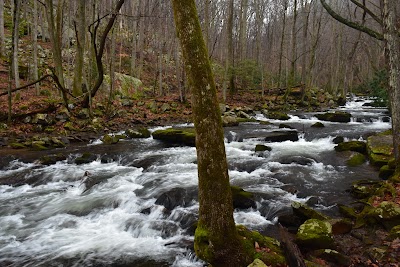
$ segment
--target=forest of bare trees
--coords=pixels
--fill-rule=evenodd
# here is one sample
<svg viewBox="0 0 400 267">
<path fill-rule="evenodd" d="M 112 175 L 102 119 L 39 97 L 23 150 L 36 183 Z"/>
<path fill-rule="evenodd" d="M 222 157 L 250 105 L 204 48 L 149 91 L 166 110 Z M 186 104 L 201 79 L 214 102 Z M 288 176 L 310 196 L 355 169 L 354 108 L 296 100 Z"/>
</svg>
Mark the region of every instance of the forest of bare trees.
<svg viewBox="0 0 400 267">
<path fill-rule="evenodd" d="M 356 30 L 336 22 L 326 11 L 319 0 L 274 1 L 268 0 L 229 0 L 225 1 L 198 1 L 198 8 L 204 34 L 216 77 L 219 90 L 228 90 L 283 88 L 300 84 L 326 89 L 332 93 L 345 93 L 353 90 L 384 68 L 384 46 L 382 42 Z M 117 1 L 104 0 L 100 1 L 30 1 L 26 0 L 6 1 L 0 4 L 7 32 L 11 28 L 14 11 L 19 15 L 20 26 L 19 35 L 30 37 L 30 44 L 19 50 L 19 69 L 28 68 L 30 80 L 36 80 L 52 65 L 61 85 L 74 96 L 79 97 L 83 91 L 95 88 L 98 70 L 95 53 L 93 45 L 94 38 L 99 51 L 104 37 L 104 54 L 102 58 L 105 74 L 122 73 L 133 76 L 143 81 L 145 87 L 156 95 L 164 95 L 173 90 L 184 90 L 185 84 L 181 55 L 175 32 L 172 13 L 169 1 L 146 0 L 122 0 L 120 11 L 115 14 Z M 369 9 L 358 6 L 358 1 L 327 1 L 331 8 L 342 16 L 378 31 L 382 28 L 378 18 L 371 17 L 371 13 L 380 14 L 379 1 L 364 1 Z M 10 40 L 0 31 L 2 55 L 12 51 Z M 107 36 L 102 36 L 113 14 L 117 16 L 114 27 L 110 28 Z M 48 48 L 51 54 L 43 53 Z"/>
</svg>

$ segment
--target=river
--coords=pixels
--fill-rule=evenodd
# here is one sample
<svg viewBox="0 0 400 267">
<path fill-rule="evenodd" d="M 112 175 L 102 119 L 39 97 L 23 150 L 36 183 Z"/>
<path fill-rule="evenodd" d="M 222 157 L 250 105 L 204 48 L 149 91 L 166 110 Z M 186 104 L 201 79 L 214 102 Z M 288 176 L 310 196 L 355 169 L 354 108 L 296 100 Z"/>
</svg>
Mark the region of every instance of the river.
<svg viewBox="0 0 400 267">
<path fill-rule="evenodd" d="M 16 186 L 0 185 L 0 266 L 163 266 L 196 267 L 205 264 L 194 256 L 192 226 L 198 216 L 196 154 L 194 147 L 172 146 L 150 138 L 122 141 L 116 145 L 106 146 L 98 140 L 90 144 L 76 145 L 68 150 L 68 159 L 49 166 L 17 159 L 7 161 L 0 171 L 0 180 L 13 177 L 31 182 Z M 378 173 L 366 163 L 358 167 L 347 167 L 343 159 L 335 153 L 333 139 L 337 136 L 342 136 L 347 140 L 362 140 L 369 134 L 391 128 L 386 109 L 369 108 L 362 105 L 370 100 L 354 98 L 338 110 L 350 112 L 353 116 L 352 123 L 324 122 L 325 128 L 314 128 L 310 126 L 319 120 L 314 117 L 315 113 L 292 112 L 288 121 L 270 121 L 274 124 L 244 123 L 236 127 L 225 128 L 226 147 L 231 183 L 255 194 L 257 209 L 236 210 L 234 216 L 236 223 L 245 225 L 249 228 L 273 235 L 278 216 L 288 211 L 293 200 L 306 203 L 333 216 L 337 215 L 336 203 L 347 203 L 352 200 L 346 190 L 353 181 L 366 178 L 378 180 Z M 298 129 L 300 140 L 295 142 L 266 143 L 261 136 L 276 129 L 281 122 Z M 177 188 L 184 189 L 186 202 L 169 212 L 155 202 L 163 193 Z M 73 163 L 74 158 L 87 151 L 100 155 L 98 159 L 88 164 L 78 165 Z M 272 151 L 254 152 L 257 143 L 271 146 Z M 95 181 L 89 189 L 83 182 L 85 172 L 89 173 L 90 181 Z M 256 114 L 258 120 L 266 120 L 262 114 Z"/>
</svg>

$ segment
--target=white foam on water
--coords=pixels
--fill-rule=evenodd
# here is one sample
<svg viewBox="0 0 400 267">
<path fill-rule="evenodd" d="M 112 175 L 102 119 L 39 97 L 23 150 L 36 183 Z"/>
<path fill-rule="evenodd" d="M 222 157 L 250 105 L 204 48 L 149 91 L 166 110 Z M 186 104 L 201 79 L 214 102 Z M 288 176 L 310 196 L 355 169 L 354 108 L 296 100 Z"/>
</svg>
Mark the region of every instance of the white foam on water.
<svg viewBox="0 0 400 267">
<path fill-rule="evenodd" d="M 235 211 L 234 214 L 234 219 L 236 224 L 239 224 L 252 228 L 263 226 L 271 225 L 274 223 L 269 220 L 268 220 L 257 211 L 252 210 L 250 211 Z"/>
</svg>

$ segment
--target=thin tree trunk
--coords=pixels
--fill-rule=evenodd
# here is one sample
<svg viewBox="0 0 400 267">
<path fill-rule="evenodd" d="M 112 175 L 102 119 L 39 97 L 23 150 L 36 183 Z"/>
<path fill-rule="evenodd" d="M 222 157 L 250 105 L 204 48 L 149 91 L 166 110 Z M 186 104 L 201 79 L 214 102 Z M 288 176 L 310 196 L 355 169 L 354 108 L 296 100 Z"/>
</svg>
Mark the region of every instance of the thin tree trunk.
<svg viewBox="0 0 400 267">
<path fill-rule="evenodd" d="M 228 76 L 230 93 L 232 94 L 236 92 L 235 81 L 234 59 L 234 50 L 233 39 L 234 17 L 234 0 L 229 0 L 228 12 L 227 25 L 227 36 L 228 62 L 229 66 L 228 67 Z"/>
<path fill-rule="evenodd" d="M 32 13 L 33 19 L 33 27 L 32 31 L 33 45 L 33 80 L 37 80 L 39 79 L 38 66 L 38 41 L 37 37 L 38 33 L 38 10 L 37 1 L 35 0 L 33 2 L 33 15 Z M 39 95 L 39 83 L 35 83 L 36 94 Z"/>
<path fill-rule="evenodd" d="M 298 14 L 297 5 L 298 1 L 294 0 L 293 7 L 293 20 L 291 37 L 292 51 L 291 64 L 290 77 L 290 81 L 291 85 L 297 84 L 296 83 L 295 79 L 296 77 L 296 72 L 297 52 L 297 20 Z M 291 86 L 288 85 L 288 87 L 287 85 L 288 91 Z"/>
<path fill-rule="evenodd" d="M 15 83 L 15 87 L 20 87 L 19 72 L 18 50 L 19 46 L 18 47 L 19 39 L 19 23 L 20 9 L 21 5 L 20 0 L 14 0 L 13 19 L 12 40 L 12 56 L 11 60 L 12 64 L 12 72 Z"/>
<path fill-rule="evenodd" d="M 241 61 L 245 59 L 246 58 L 246 54 L 247 46 L 246 48 L 247 36 L 247 22 L 248 4 L 248 0 L 241 0 L 241 4 L 240 9 L 241 12 L 240 17 L 240 23 L 239 28 L 240 26 L 239 35 L 239 43 L 240 47 L 239 52 L 239 57 Z"/>
<path fill-rule="evenodd" d="M 278 88 L 281 88 L 282 84 L 282 67 L 283 55 L 285 40 L 286 22 L 287 3 L 287 0 L 284 0 L 284 4 L 283 9 L 284 7 L 283 18 L 283 26 L 281 36 L 280 49 L 279 56 L 278 75 Z"/>
<path fill-rule="evenodd" d="M 245 253 L 237 232 L 233 216 L 233 207 L 223 135 L 223 131 L 213 75 L 201 29 L 194 0 L 190 1 L 172 0 L 176 27 L 182 48 L 185 65 L 192 91 L 192 102 L 193 116 L 196 133 L 196 144 L 199 184 L 199 220 L 195 235 L 195 251 L 198 256 L 215 266 L 247 266 L 251 260 Z"/>
</svg>

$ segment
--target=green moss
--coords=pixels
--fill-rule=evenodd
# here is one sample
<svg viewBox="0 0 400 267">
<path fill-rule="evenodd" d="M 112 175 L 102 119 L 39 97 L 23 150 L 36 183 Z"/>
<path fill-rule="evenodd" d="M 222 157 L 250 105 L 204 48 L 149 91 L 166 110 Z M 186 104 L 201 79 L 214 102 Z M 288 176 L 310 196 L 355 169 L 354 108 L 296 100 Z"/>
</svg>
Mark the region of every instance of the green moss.
<svg viewBox="0 0 400 267">
<path fill-rule="evenodd" d="M 267 115 L 267 116 L 269 119 L 282 120 L 289 120 L 290 118 L 286 113 L 278 112 L 269 112 Z"/>
<path fill-rule="evenodd" d="M 47 150 L 48 148 L 44 145 L 46 145 L 45 142 L 41 141 L 33 141 L 32 144 L 32 149 L 38 151 Z"/>
<path fill-rule="evenodd" d="M 361 165 L 366 161 L 366 157 L 362 154 L 360 153 L 356 153 L 350 157 L 346 162 L 347 166 L 353 167 Z"/>
<path fill-rule="evenodd" d="M 366 153 L 366 143 L 361 141 L 352 141 L 348 142 L 345 142 L 341 143 L 336 146 L 335 147 L 335 151 L 339 152 L 346 151 L 353 151 L 358 152 L 363 154 Z"/>
<path fill-rule="evenodd" d="M 214 254 L 211 248 L 209 233 L 207 230 L 198 225 L 195 232 L 194 247 L 195 252 L 198 257 L 203 260 L 207 262 L 213 262 L 215 259 Z"/>
<path fill-rule="evenodd" d="M 391 158 L 391 156 L 380 154 L 370 153 L 369 155 L 369 159 L 371 164 L 378 167 L 383 167 L 381 166 L 387 165 Z"/>
<path fill-rule="evenodd" d="M 293 202 L 292 205 L 293 213 L 305 220 L 309 219 L 313 219 L 326 220 L 330 219 L 329 217 L 311 208 L 306 205 L 299 202 Z"/>
<path fill-rule="evenodd" d="M 389 178 L 393 175 L 395 171 L 394 169 L 390 169 L 389 165 L 385 165 L 381 167 L 379 171 L 379 176 L 380 178 L 385 180 Z"/>
<path fill-rule="evenodd" d="M 271 147 L 260 144 L 257 144 L 255 148 L 255 152 L 271 151 L 272 149 Z"/>
<path fill-rule="evenodd" d="M 257 122 L 257 120 L 253 118 L 237 118 L 237 122 L 241 123 L 250 122 Z"/>
<path fill-rule="evenodd" d="M 312 125 L 310 126 L 316 128 L 322 128 L 326 126 L 324 124 L 320 122 L 317 122 Z"/>
<path fill-rule="evenodd" d="M 27 147 L 23 144 L 14 142 L 15 143 L 11 143 L 10 146 L 11 148 L 16 149 L 22 149 Z"/>
<path fill-rule="evenodd" d="M 332 227 L 329 222 L 315 219 L 310 219 L 300 226 L 296 235 L 296 240 L 299 244 L 307 246 L 311 248 L 328 248 L 332 247 L 333 243 L 332 232 Z"/>
<path fill-rule="evenodd" d="M 107 134 L 106 136 L 105 134 L 101 140 L 104 144 L 109 144 L 107 145 L 114 144 L 115 144 L 119 142 L 120 138 L 120 136 L 114 135 L 109 135 Z"/>
<path fill-rule="evenodd" d="M 195 146 L 195 136 L 196 136 L 194 128 L 169 128 L 171 129 L 159 130 L 153 132 L 153 138 L 159 140 L 167 142 L 172 143 L 182 144 L 190 146 Z"/>
</svg>

